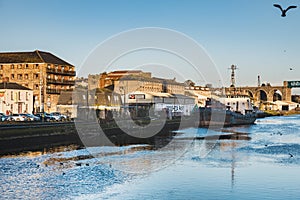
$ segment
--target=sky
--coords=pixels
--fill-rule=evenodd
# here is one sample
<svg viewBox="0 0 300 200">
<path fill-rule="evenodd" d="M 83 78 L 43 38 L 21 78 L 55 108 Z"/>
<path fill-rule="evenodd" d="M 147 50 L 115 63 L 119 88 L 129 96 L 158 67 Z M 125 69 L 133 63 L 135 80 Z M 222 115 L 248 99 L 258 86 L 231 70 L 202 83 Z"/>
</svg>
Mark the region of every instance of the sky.
<svg viewBox="0 0 300 200">
<path fill-rule="evenodd" d="M 196 83 L 201 84 L 212 82 L 213 85 L 221 84 L 226 86 L 230 85 L 230 72 L 229 67 L 233 64 L 237 66 L 236 77 L 236 85 L 241 86 L 257 86 L 257 76 L 260 75 L 262 83 L 271 83 L 271 85 L 282 85 L 283 80 L 300 80 L 300 60 L 299 56 L 300 48 L 300 0 L 197 0 L 193 1 L 171 0 L 93 0 L 82 1 L 76 0 L 53 0 L 49 1 L 37 0 L 0 0 L 0 52 L 15 51 L 32 51 L 37 49 L 50 52 L 76 66 L 80 76 L 86 76 L 90 73 L 100 73 L 104 70 L 125 69 L 137 69 L 134 65 L 145 66 L 152 64 L 157 64 L 156 71 L 153 72 L 155 76 L 165 76 L 169 70 L 160 70 L 163 65 L 177 66 L 176 73 L 187 79 L 193 79 Z M 94 51 L 109 39 L 131 30 L 140 29 L 144 27 L 156 27 L 165 30 L 172 30 L 194 41 L 201 47 L 213 64 L 217 74 L 202 74 L 203 77 L 198 77 L 187 69 L 192 67 L 184 64 L 182 60 L 175 63 L 176 58 L 169 54 L 158 54 L 153 51 L 134 52 L 113 63 L 111 68 L 100 66 L 85 67 Z M 297 5 L 298 8 L 287 11 L 287 17 L 283 18 L 278 8 L 273 7 L 274 2 L 280 4 L 285 8 L 291 5 Z M 161 60 L 171 60 L 174 62 L 165 62 Z M 142 59 L 149 59 L 143 64 Z M 100 55 L 99 60 L 104 56 Z M 208 63 L 203 63 L 202 67 Z"/>
</svg>

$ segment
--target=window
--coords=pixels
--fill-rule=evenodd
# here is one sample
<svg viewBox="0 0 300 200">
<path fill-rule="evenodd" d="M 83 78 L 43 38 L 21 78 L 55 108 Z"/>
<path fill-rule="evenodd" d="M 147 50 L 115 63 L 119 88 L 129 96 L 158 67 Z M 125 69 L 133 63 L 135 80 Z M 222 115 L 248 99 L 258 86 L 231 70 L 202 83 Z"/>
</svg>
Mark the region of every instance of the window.
<svg viewBox="0 0 300 200">
<path fill-rule="evenodd" d="M 22 80 L 23 78 L 22 74 L 18 74 L 17 76 L 18 80 Z"/>
<path fill-rule="evenodd" d="M 35 67 L 35 69 L 39 69 L 39 64 L 36 64 Z"/>
<path fill-rule="evenodd" d="M 17 68 L 20 69 L 22 69 L 22 64 L 19 64 Z"/>
<path fill-rule="evenodd" d="M 25 69 L 28 69 L 29 67 L 29 65 L 27 63 L 25 66 Z"/>
<path fill-rule="evenodd" d="M 14 74 L 11 74 L 11 80 L 14 80 L 15 77 Z"/>
<path fill-rule="evenodd" d="M 14 69 L 14 65 L 12 63 L 11 68 L 12 69 Z"/>
<path fill-rule="evenodd" d="M 14 100 L 13 95 L 13 91 L 11 91 L 11 100 Z"/>
<path fill-rule="evenodd" d="M 39 85 L 37 84 L 34 85 L 34 86 L 37 91 L 39 89 Z"/>
<path fill-rule="evenodd" d="M 39 79 L 39 74 L 34 74 L 34 79 Z"/>
<path fill-rule="evenodd" d="M 27 75 L 29 74 L 24 74 L 24 79 L 27 80 L 29 76 Z"/>
<path fill-rule="evenodd" d="M 19 90 L 18 95 L 18 99 L 20 102 L 21 98 L 21 92 Z"/>
<path fill-rule="evenodd" d="M 0 70 L 3 70 L 3 65 L 0 65 Z"/>
<path fill-rule="evenodd" d="M 30 100 L 29 99 L 29 96 L 27 91 L 26 93 L 26 101 Z"/>
</svg>

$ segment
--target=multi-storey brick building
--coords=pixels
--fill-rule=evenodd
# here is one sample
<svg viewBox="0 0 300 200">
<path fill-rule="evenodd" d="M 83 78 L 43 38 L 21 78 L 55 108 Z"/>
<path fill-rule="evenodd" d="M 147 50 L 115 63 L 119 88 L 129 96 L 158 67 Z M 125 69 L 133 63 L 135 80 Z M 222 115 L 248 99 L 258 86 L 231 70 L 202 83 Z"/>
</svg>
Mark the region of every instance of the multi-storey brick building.
<svg viewBox="0 0 300 200">
<path fill-rule="evenodd" d="M 153 77 L 152 76 L 151 72 L 144 72 L 140 70 L 117 70 L 119 71 L 114 71 L 106 73 L 106 72 L 102 73 L 99 75 L 89 75 L 89 89 L 102 88 L 108 87 L 114 85 L 114 91 L 118 93 L 123 93 L 127 93 L 135 91 L 156 92 L 165 92 L 175 94 L 184 94 L 184 84 L 178 82 L 174 79 L 165 79 Z"/>
<path fill-rule="evenodd" d="M 46 112 L 56 111 L 56 106 L 61 91 L 65 91 L 72 90 L 75 84 L 75 75 L 76 77 L 75 67 L 67 62 L 48 52 L 47 52 L 37 50 L 32 52 L 12 52 L 0 53 L 0 82 L 4 78 L 9 78 L 9 82 L 14 82 L 33 90 L 33 97 L 34 111 L 48 111 Z"/>
<path fill-rule="evenodd" d="M 116 70 L 118 71 L 114 71 L 107 73 L 105 72 L 100 74 L 99 80 L 99 84 L 100 88 L 103 88 L 114 84 L 114 82 L 119 80 L 126 76 L 133 76 L 138 77 L 151 78 L 151 72 L 144 72 L 140 70 Z"/>
</svg>

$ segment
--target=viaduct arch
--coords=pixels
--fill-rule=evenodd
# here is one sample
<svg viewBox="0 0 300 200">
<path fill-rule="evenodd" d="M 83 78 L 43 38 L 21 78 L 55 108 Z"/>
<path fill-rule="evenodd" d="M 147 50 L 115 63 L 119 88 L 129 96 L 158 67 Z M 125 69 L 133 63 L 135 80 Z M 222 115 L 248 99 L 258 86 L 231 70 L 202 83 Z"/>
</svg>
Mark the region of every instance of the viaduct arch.
<svg viewBox="0 0 300 200">
<path fill-rule="evenodd" d="M 267 101 L 272 102 L 278 100 L 287 101 L 291 101 L 291 89 L 288 85 L 286 81 L 285 80 L 283 86 L 271 86 L 270 84 L 254 87 L 235 87 L 236 91 L 245 94 L 245 93 L 249 95 L 253 100 L 255 104 L 262 101 Z M 225 91 L 228 92 L 232 89 L 230 88 L 225 88 Z"/>
</svg>

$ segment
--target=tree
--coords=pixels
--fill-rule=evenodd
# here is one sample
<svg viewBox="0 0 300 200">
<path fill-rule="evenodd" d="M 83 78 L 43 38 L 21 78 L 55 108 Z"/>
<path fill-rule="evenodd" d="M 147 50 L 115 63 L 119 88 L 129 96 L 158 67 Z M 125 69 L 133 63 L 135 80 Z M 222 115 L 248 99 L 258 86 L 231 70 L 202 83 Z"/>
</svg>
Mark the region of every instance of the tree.
<svg viewBox="0 0 300 200">
<path fill-rule="evenodd" d="M 187 86 L 194 87 L 195 85 L 195 83 L 194 82 L 190 80 L 187 80 L 183 83 Z"/>
</svg>

